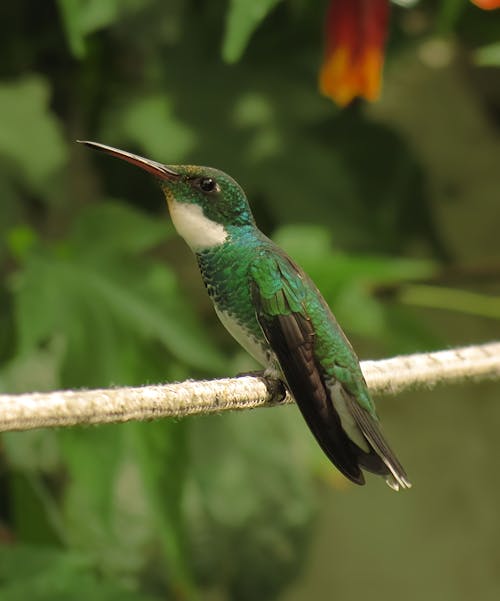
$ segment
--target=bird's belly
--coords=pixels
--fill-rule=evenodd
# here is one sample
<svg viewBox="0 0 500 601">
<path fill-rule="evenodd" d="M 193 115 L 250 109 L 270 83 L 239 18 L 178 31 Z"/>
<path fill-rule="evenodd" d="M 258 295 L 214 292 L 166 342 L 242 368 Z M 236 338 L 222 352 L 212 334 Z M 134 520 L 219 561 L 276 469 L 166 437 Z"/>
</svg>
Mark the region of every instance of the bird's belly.
<svg viewBox="0 0 500 601">
<path fill-rule="evenodd" d="M 270 362 L 269 359 L 269 350 L 264 339 L 260 340 L 257 339 L 228 312 L 215 308 L 216 313 L 221 322 L 227 330 L 238 343 L 253 357 L 264 367 L 268 367 Z"/>
</svg>

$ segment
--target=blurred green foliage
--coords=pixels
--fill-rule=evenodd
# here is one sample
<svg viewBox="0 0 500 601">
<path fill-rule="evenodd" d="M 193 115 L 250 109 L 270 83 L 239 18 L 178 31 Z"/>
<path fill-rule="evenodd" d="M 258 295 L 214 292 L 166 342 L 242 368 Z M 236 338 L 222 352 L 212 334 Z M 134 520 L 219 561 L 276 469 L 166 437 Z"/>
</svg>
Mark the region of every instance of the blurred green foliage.
<svg viewBox="0 0 500 601">
<path fill-rule="evenodd" d="M 316 76 L 321 54 L 323 4 L 303 1 L 62 0 L 36 3 L 24 1 L 1 4 L 0 142 L 0 391 L 18 392 L 69 387 L 124 385 L 233 374 L 254 366 L 215 322 L 191 257 L 174 234 L 159 192 L 143 173 L 75 145 L 75 138 L 93 139 L 138 152 L 159 161 L 212 164 L 229 172 L 245 186 L 262 228 L 284 246 L 312 276 L 363 354 L 389 354 L 478 341 L 497 335 L 500 246 L 498 242 L 500 88 L 497 70 L 500 14 L 480 11 L 467 2 L 426 0 L 407 10 L 394 8 L 383 100 L 369 109 L 358 102 L 341 112 L 316 92 Z M 273 599 L 283 593 L 307 562 L 318 513 L 333 484 L 342 511 L 327 540 L 338 556 L 327 553 L 315 561 L 316 571 L 336 577 L 335 562 L 373 566 L 373 544 L 382 559 L 394 547 L 402 564 L 390 569 L 406 583 L 404 562 L 419 561 L 419 519 L 425 520 L 429 494 L 447 468 L 403 509 L 391 497 L 389 514 L 405 520 L 405 543 L 399 544 L 384 519 L 370 520 L 389 506 L 374 484 L 360 496 L 348 489 L 315 447 L 292 407 L 272 411 L 91 428 L 3 434 L 0 444 L 0 597 L 2 601 L 45 600 Z M 441 443 L 443 455 L 456 453 L 456 432 L 442 436 L 436 417 L 431 459 L 418 453 L 422 441 L 414 402 L 411 408 L 389 406 L 383 418 L 399 432 L 398 448 L 422 481 Z M 370 581 L 366 588 L 336 579 L 344 598 L 399 598 L 401 588 Z M 419 597 L 417 587 L 406 598 L 456 599 L 454 584 L 438 578 Z M 499 597 L 500 579 L 477 572 L 474 589 L 483 599 Z M 435 503 L 444 507 L 470 494 L 449 475 L 450 486 Z M 312 586 L 303 598 L 328 598 L 336 592 Z M 488 539 L 478 539 L 479 560 L 489 552 Z M 470 422 L 473 409 L 464 403 L 463 424 Z M 476 451 L 493 457 L 476 435 Z M 491 404 L 484 422 L 495 423 Z M 498 486 L 488 497 L 499 500 Z M 484 489 L 487 474 L 474 489 Z M 456 311 L 456 323 L 445 309 Z"/>
</svg>

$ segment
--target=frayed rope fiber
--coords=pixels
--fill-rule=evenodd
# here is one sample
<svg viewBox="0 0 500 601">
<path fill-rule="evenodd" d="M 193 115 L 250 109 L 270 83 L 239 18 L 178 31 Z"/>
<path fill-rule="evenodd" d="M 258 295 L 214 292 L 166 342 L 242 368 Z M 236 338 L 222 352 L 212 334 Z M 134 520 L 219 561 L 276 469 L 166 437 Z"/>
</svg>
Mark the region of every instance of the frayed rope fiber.
<svg viewBox="0 0 500 601">
<path fill-rule="evenodd" d="M 215 413 L 227 410 L 241 410 L 293 402 L 280 383 L 266 380 L 262 377 L 244 376 L 235 378 L 200 381 L 190 381 L 133 388 L 128 387 L 90 390 L 73 390 L 13 395 L 0 395 L 0 431 L 28 430 L 37 428 L 123 422 L 133 420 L 146 420 L 163 417 L 181 417 L 189 415 Z M 417 388 L 432 388 L 437 385 L 492 379 L 500 380 L 500 341 L 486 344 L 424 354 L 400 356 L 385 360 L 361 362 L 361 366 L 372 394 L 394 394 Z"/>
</svg>

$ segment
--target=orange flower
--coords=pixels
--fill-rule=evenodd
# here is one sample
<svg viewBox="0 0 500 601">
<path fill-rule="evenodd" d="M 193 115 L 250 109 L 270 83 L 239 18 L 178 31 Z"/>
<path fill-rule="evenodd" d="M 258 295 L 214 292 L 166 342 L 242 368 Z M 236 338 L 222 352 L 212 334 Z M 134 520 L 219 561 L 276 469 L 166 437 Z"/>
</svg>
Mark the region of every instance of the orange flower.
<svg viewBox="0 0 500 601">
<path fill-rule="evenodd" d="M 324 60 L 320 72 L 320 89 L 323 94 L 331 98 L 341 106 L 347 105 L 356 97 L 363 97 L 368 100 L 376 100 L 379 96 L 389 13 L 389 0 L 330 0 L 326 18 L 326 44 Z"/>
<path fill-rule="evenodd" d="M 498 8 L 500 8 L 500 0 L 471 0 L 474 4 L 483 9 L 488 10 L 492 10 Z"/>
</svg>

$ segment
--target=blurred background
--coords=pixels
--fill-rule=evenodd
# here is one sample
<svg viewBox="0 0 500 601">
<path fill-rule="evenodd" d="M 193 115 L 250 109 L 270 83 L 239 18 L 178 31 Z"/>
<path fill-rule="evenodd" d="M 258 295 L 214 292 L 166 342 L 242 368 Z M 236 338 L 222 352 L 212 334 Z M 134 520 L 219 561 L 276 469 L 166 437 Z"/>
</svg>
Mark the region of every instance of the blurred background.
<svg viewBox="0 0 500 601">
<path fill-rule="evenodd" d="M 283 245 L 317 282 L 363 360 L 500 339 L 500 70 L 500 11 L 483 11 L 466 0 L 425 0 L 392 5 L 381 100 L 371 104 L 358 99 L 341 109 L 317 91 L 327 2 L 260 0 L 69 0 L 1 2 L 0 133 L 0 392 L 140 384 L 231 375 L 256 367 L 217 322 L 189 250 L 174 233 L 161 192 L 144 172 L 75 144 L 76 139 L 98 140 L 163 162 L 210 164 L 230 173 L 245 187 L 261 229 Z M 377 399 L 383 427 L 415 485 L 409 493 L 395 494 L 374 477 L 362 488 L 348 484 L 321 455 L 294 407 L 167 421 L 3 434 L 0 440 L 0 598 L 4 601 L 102 601 L 330 599 L 495 600 L 500 597 L 499 385 L 492 382 Z"/>
</svg>

